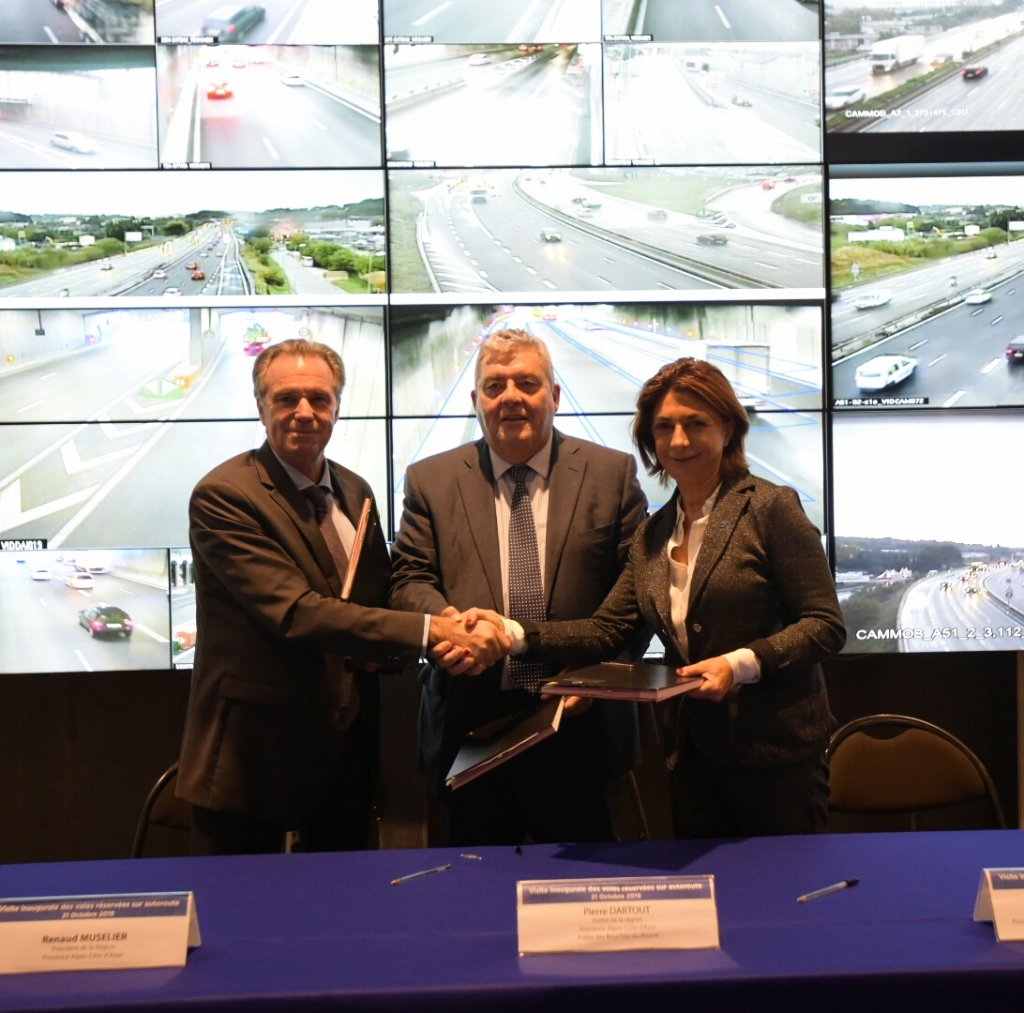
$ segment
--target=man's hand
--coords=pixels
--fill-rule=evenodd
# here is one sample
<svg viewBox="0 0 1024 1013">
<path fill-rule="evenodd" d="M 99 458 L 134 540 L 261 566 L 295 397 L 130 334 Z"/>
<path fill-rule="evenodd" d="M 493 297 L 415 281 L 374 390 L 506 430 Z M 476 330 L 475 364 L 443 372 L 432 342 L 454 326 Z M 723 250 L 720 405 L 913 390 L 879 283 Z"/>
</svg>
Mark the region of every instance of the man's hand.
<svg viewBox="0 0 1024 1013">
<path fill-rule="evenodd" d="M 499 628 L 504 628 L 503 618 L 500 614 L 491 610 L 474 607 L 462 613 L 461 618 L 467 629 L 472 630 L 477 623 L 481 621 L 486 621 Z"/>
<path fill-rule="evenodd" d="M 428 640 L 429 653 L 432 660 L 454 674 L 478 675 L 505 656 L 510 646 L 510 640 L 505 634 L 500 622 L 496 625 L 485 620 L 477 621 L 471 630 L 457 615 L 431 616 Z M 452 612 L 450 607 L 445 612 Z"/>
</svg>

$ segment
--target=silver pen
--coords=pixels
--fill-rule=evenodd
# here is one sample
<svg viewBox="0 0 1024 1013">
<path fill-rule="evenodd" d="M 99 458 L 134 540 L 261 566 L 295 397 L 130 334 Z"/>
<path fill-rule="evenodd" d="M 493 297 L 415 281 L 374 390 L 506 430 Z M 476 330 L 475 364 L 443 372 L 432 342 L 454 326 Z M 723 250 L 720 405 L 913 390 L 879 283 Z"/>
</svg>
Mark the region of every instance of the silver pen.
<svg viewBox="0 0 1024 1013">
<path fill-rule="evenodd" d="M 859 882 L 859 878 L 851 878 L 830 885 L 799 896 L 796 900 L 801 903 L 816 899 L 849 888 L 856 886 Z"/>
<path fill-rule="evenodd" d="M 436 873 L 446 871 L 451 869 L 451 862 L 443 865 L 418 871 L 401 876 L 390 881 L 390 885 L 396 885 L 422 877 Z"/>
</svg>

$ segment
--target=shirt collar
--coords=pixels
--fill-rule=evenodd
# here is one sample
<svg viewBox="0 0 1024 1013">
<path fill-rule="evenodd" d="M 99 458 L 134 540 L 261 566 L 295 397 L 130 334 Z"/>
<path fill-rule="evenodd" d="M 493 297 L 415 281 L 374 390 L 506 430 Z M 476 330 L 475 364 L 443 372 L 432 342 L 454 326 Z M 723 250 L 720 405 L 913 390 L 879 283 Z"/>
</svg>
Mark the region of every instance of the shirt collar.
<svg viewBox="0 0 1024 1013">
<path fill-rule="evenodd" d="M 546 481 L 550 472 L 553 441 L 553 434 L 541 449 L 532 457 L 524 463 L 538 473 Z M 499 481 L 509 469 L 514 466 L 503 459 L 488 446 L 495 481 Z"/>
<path fill-rule="evenodd" d="M 314 483 L 306 476 L 282 459 L 271 446 L 272 452 L 296 487 L 300 492 L 315 485 L 323 486 L 333 496 L 333 488 L 326 459 L 324 460 L 323 469 L 319 481 Z"/>
<path fill-rule="evenodd" d="M 702 518 L 706 518 L 711 513 L 720 490 L 721 490 L 721 482 L 712 492 L 702 505 Z M 677 530 L 681 531 L 683 527 L 685 519 L 685 509 L 681 493 L 677 499 L 677 511 L 676 526 Z"/>
</svg>

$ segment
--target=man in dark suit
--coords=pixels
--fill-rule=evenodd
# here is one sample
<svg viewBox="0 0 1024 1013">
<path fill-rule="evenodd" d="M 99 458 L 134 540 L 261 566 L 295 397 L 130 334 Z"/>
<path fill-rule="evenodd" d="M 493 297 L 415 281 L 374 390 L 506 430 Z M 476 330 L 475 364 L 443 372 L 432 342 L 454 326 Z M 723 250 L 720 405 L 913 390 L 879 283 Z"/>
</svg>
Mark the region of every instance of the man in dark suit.
<svg viewBox="0 0 1024 1013">
<path fill-rule="evenodd" d="M 377 670 L 416 656 L 440 642 L 460 644 L 476 664 L 493 664 L 508 643 L 493 627 L 478 641 L 448 618 L 385 609 L 390 565 L 376 510 L 372 509 L 349 600 L 339 598 L 363 503 L 373 496 L 365 480 L 324 456 L 336 420 L 344 377 L 342 362 L 328 346 L 296 339 L 267 347 L 253 368 L 254 394 L 267 437 L 263 446 L 222 463 L 197 484 L 190 501 L 190 534 L 197 593 L 197 640 L 194 670 L 176 791 L 193 806 L 193 851 L 204 854 L 281 851 L 286 833 L 297 831 L 304 851 L 366 847 L 379 734 Z"/>
<path fill-rule="evenodd" d="M 509 563 L 516 466 L 530 465 L 526 479 L 535 527 L 543 601 L 548 619 L 590 616 L 613 585 L 625 561 L 629 543 L 646 510 L 633 456 L 560 434 L 552 426 L 560 395 L 546 346 L 525 331 L 505 331 L 490 335 L 479 351 L 472 399 L 485 437 L 481 440 L 418 462 L 408 469 L 403 517 L 393 550 L 393 575 L 390 602 L 393 608 L 452 613 L 476 606 L 508 614 L 510 586 Z M 480 676 L 452 675 L 432 664 L 423 668 L 419 732 L 419 756 L 440 806 L 443 833 L 452 845 L 518 843 L 527 836 L 535 841 L 612 839 L 609 783 L 635 766 L 638 750 L 635 707 L 624 703 L 572 701 L 556 735 L 454 793 L 444 788 L 445 776 L 467 732 L 527 704 L 537 695 L 517 686 L 516 676 L 504 663 L 493 666 Z"/>
</svg>

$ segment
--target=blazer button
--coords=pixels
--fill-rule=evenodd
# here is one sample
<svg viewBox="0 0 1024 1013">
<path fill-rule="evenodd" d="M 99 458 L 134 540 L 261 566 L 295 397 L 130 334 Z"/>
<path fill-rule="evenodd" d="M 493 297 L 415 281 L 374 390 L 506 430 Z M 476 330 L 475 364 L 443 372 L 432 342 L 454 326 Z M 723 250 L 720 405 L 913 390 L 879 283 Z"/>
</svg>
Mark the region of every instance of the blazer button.
<svg viewBox="0 0 1024 1013">
<path fill-rule="evenodd" d="M 702 633 L 702 627 L 700 623 L 692 623 L 691 630 L 696 633 Z"/>
</svg>

